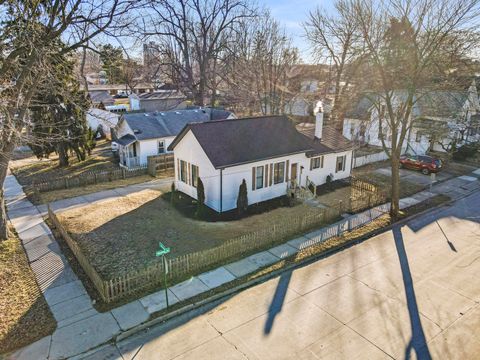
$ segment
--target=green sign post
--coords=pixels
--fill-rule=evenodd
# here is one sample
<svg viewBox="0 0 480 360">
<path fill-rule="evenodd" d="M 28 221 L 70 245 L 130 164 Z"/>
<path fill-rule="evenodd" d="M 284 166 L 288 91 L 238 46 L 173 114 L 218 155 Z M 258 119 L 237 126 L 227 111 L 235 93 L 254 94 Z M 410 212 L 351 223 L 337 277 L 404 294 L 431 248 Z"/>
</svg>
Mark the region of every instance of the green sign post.
<svg viewBox="0 0 480 360">
<path fill-rule="evenodd" d="M 164 266 L 164 281 L 165 293 L 166 303 L 167 309 L 169 305 L 168 300 L 167 277 L 168 269 L 167 261 L 165 255 L 171 252 L 169 247 L 165 247 L 160 241 L 159 243 L 159 247 L 160 249 L 156 251 L 156 257 L 162 256 L 162 258 Z"/>
</svg>

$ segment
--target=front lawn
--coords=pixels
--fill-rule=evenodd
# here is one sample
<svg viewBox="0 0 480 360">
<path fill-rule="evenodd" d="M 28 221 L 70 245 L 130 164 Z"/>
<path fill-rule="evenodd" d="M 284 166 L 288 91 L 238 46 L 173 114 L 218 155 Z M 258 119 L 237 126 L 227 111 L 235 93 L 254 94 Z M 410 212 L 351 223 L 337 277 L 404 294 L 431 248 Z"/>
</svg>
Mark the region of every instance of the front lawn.
<svg viewBox="0 0 480 360">
<path fill-rule="evenodd" d="M 52 333 L 56 327 L 56 322 L 37 284 L 33 273 L 29 265 L 24 251 L 19 239 L 13 235 L 9 240 L 0 243 L 0 353 L 8 352 L 27 345 Z"/>
<path fill-rule="evenodd" d="M 265 228 L 275 223 L 281 223 L 288 219 L 323 211 L 303 204 L 290 207 L 282 206 L 275 209 L 246 217 L 240 220 L 224 221 L 201 221 L 179 211 L 159 191 L 148 189 L 122 198 L 71 210 L 58 214 L 59 220 L 78 243 L 97 271 L 106 279 L 117 276 L 133 269 L 139 269 L 158 260 L 155 256 L 159 241 L 172 249 L 169 256 L 174 257 L 215 247 L 230 239 Z"/>
</svg>

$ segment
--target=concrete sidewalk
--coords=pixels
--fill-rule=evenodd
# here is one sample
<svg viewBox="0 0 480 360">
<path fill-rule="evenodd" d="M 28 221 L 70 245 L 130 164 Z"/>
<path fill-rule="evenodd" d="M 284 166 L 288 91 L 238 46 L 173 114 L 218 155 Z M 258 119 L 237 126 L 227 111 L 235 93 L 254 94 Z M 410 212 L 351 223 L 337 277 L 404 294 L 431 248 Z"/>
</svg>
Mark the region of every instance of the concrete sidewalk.
<svg viewBox="0 0 480 360">
<path fill-rule="evenodd" d="M 17 230 L 24 245 L 33 270 L 49 305 L 58 323 L 58 327 L 54 334 L 22 349 L 13 355 L 11 359 L 60 359 L 77 355 L 106 342 L 123 331 L 130 329 L 148 320 L 152 314 L 166 308 L 165 292 L 161 290 L 106 313 L 99 313 L 92 307 L 90 299 L 83 286 L 71 269 L 62 254 L 47 225 L 43 222 L 42 213 L 46 213 L 46 207 L 37 208 L 26 199 L 21 187 L 13 176 L 9 175 L 5 184 L 5 192 L 9 217 Z M 366 224 L 389 210 L 389 205 L 381 205 L 361 213 L 349 216 L 336 223 L 305 235 L 281 245 L 211 271 L 194 277 L 169 289 L 168 294 L 170 304 L 186 300 L 281 260 L 307 247 L 324 241 L 343 232 Z M 95 202 L 123 196 L 152 187 L 168 190 L 172 179 L 166 179 L 127 187 L 55 202 L 51 205 L 54 210 L 61 211 Z M 428 199 L 438 193 L 444 193 L 456 199 L 480 189 L 480 183 L 477 179 L 478 173 L 468 179 L 460 177 L 443 182 L 431 192 L 425 191 L 401 200 L 401 209 Z"/>
</svg>

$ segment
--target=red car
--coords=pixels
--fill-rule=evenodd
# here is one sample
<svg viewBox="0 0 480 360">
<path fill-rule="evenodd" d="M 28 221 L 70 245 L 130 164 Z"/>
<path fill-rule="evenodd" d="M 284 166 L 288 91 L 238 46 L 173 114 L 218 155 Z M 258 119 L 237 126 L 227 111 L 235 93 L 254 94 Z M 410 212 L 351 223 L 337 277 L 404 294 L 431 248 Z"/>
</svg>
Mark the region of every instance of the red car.
<svg viewBox="0 0 480 360">
<path fill-rule="evenodd" d="M 423 174 L 427 175 L 431 173 L 436 173 L 442 169 L 442 161 L 433 157 L 425 155 L 403 155 L 400 159 L 400 168 L 405 168 L 415 170 L 420 170 Z"/>
</svg>

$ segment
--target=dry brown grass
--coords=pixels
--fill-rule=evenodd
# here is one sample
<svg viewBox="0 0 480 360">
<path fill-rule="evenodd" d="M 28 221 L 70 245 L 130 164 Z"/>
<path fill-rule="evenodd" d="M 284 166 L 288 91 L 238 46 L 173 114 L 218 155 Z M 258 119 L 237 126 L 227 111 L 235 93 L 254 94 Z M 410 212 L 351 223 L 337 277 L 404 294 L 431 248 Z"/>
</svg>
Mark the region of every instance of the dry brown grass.
<svg viewBox="0 0 480 360">
<path fill-rule="evenodd" d="M 19 239 L 13 235 L 9 240 L 0 243 L 0 353 L 4 353 L 27 345 L 53 332 L 56 327 L 56 322 L 37 284 Z"/>
<path fill-rule="evenodd" d="M 42 193 L 35 196 L 35 204 L 45 204 L 62 199 L 70 198 L 98 192 L 105 190 L 113 189 L 146 182 L 154 180 L 150 175 L 141 175 L 134 177 L 107 182 L 89 185 L 87 186 L 53 191 Z M 164 173 L 160 173 L 157 175 L 157 179 L 161 179 L 171 177 L 173 177 L 173 170 Z"/>
<path fill-rule="evenodd" d="M 90 156 L 85 161 L 80 162 L 74 157 L 70 157 L 70 165 L 67 167 L 58 167 L 58 156 L 54 155 L 49 159 L 38 160 L 33 156 L 12 162 L 10 168 L 17 178 L 21 185 L 30 185 L 33 183 L 38 183 L 69 176 L 77 176 L 88 171 L 102 171 L 115 169 L 119 168 L 118 163 L 115 159 L 110 149 L 110 143 L 104 140 L 100 140 Z"/>
<path fill-rule="evenodd" d="M 370 171 L 363 172 L 359 172 L 355 174 L 356 177 L 365 181 L 374 183 L 378 185 L 387 195 L 391 194 L 391 178 L 386 175 Z M 414 183 L 404 179 L 400 178 L 400 198 L 411 196 L 411 195 L 421 191 L 426 187 L 420 184 Z"/>
<path fill-rule="evenodd" d="M 271 223 L 282 223 L 285 219 L 323 211 L 303 204 L 292 207 L 282 207 L 260 214 L 233 221 L 223 222 L 212 222 L 200 221 L 184 216 L 169 203 L 162 198 L 160 191 L 149 189 L 122 198 L 91 205 L 60 213 L 58 217 L 67 230 L 77 241 L 96 269 L 107 278 L 123 273 L 129 269 L 135 269 L 156 261 L 155 254 L 159 241 L 172 248 L 171 256 L 176 257 L 188 253 L 199 251 L 218 246 L 227 240 L 252 232 L 263 229 Z"/>
</svg>

